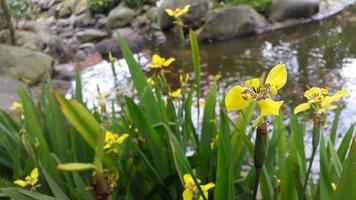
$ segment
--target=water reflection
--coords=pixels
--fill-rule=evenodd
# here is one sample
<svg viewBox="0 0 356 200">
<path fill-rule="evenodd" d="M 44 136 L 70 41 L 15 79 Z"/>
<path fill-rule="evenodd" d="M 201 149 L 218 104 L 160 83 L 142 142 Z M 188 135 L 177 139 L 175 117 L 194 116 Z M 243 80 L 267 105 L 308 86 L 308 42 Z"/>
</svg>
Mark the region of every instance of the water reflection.
<svg viewBox="0 0 356 200">
<path fill-rule="evenodd" d="M 239 83 L 251 77 L 255 77 L 266 71 L 277 63 L 285 63 L 288 69 L 289 80 L 281 95 L 285 102 L 293 107 L 300 102 L 304 101 L 303 91 L 312 86 L 316 86 L 325 87 L 332 91 L 340 89 L 345 89 L 352 93 L 347 100 L 345 112 L 342 115 L 342 124 L 343 130 L 356 120 L 353 116 L 356 112 L 355 101 L 356 103 L 356 95 L 352 92 L 356 90 L 356 39 L 355 35 L 356 25 L 356 5 L 354 5 L 336 15 L 321 21 L 301 25 L 256 36 L 210 44 L 201 44 L 201 56 L 203 76 L 202 80 L 208 80 L 211 75 L 221 73 L 224 78 L 223 85 L 227 88 Z M 148 53 L 159 52 L 165 56 L 173 56 L 177 58 L 176 66 L 172 69 L 171 78 L 173 83 L 178 88 L 178 72 L 183 71 L 192 72 L 191 65 L 191 61 L 189 47 L 184 48 L 174 42 L 170 42 L 157 46 L 152 46 Z"/>
</svg>

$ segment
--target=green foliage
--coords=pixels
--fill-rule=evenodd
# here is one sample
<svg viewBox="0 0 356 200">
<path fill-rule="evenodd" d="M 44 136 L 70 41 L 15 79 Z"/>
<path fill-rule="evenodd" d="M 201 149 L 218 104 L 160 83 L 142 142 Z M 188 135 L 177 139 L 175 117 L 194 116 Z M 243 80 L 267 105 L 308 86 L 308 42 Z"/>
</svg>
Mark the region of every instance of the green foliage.
<svg viewBox="0 0 356 200">
<path fill-rule="evenodd" d="M 109 11 L 117 6 L 120 2 L 120 0 L 89 0 L 89 4 L 90 8 L 93 13 L 100 13 L 105 14 L 109 13 Z"/>
<path fill-rule="evenodd" d="M 22 18 L 31 19 L 35 13 L 35 10 L 33 2 L 30 0 L 7 0 L 10 7 L 12 16 L 18 19 Z M 4 14 L 3 13 L 0 7 L 0 15 Z"/>
<path fill-rule="evenodd" d="M 67 99 L 61 94 L 52 90 L 50 80 L 44 84 L 41 96 L 35 102 L 31 97 L 30 91 L 18 90 L 23 107 L 19 116 L 11 116 L 7 113 L 0 111 L 0 197 L 9 197 L 13 199 L 96 199 L 103 196 L 115 199 L 181 199 L 184 188 L 183 175 L 190 173 L 195 181 L 201 180 L 201 184 L 214 183 L 215 187 L 209 191 L 209 197 L 216 199 L 251 199 L 256 171 L 251 165 L 255 149 L 254 143 L 255 131 L 250 127 L 253 117 L 255 104 L 251 104 L 241 111 L 237 117 L 232 119 L 225 110 L 222 97 L 218 95 L 221 90 L 218 80 L 214 81 L 205 99 L 205 107 L 201 109 L 203 115 L 199 128 L 193 125 L 192 108 L 200 95 L 200 78 L 182 85 L 182 94 L 178 100 L 168 95 L 170 89 L 166 82 L 154 75 L 155 85 L 147 84 L 146 76 L 138 65 L 124 39 L 119 39 L 120 46 L 129 68 L 137 93 L 137 97 L 126 97 L 118 95 L 115 101 L 120 102 L 123 109 L 119 112 L 111 103 L 112 113 L 107 113 L 104 107 L 88 109 L 82 98 L 80 76 L 77 72 L 75 93 L 73 99 Z M 335 199 L 356 198 L 355 187 L 355 172 L 356 149 L 353 124 L 345 134 L 337 148 L 334 144 L 340 139 L 335 137 L 339 117 L 335 117 L 331 134 L 322 134 L 319 146 L 320 163 L 313 163 L 321 169 L 316 183 L 310 181 L 304 193 L 303 184 L 309 162 L 305 154 L 305 147 L 312 145 L 304 143 L 305 126 L 295 115 L 275 117 L 271 125 L 266 153 L 266 160 L 260 172 L 260 195 L 265 199 L 315 199 Z M 40 170 L 40 187 L 35 191 L 17 187 L 13 181 L 27 176 L 34 167 Z M 104 149 L 105 130 L 122 135 L 127 132 L 128 137 L 122 144 L 113 144 L 110 149 Z M 200 77 L 199 49 L 195 34 L 190 32 L 194 70 L 195 75 Z M 193 150 L 193 155 L 187 156 L 188 149 Z M 337 184 L 337 189 L 333 192 L 332 183 Z M 285 124 L 286 118 L 290 118 L 289 124 Z M 24 113 L 24 119 L 18 118 Z M 201 193 L 203 187 L 197 187 Z"/>
<path fill-rule="evenodd" d="M 261 13 L 267 12 L 270 7 L 272 3 L 272 0 L 231 0 L 231 3 L 234 5 L 247 5 L 253 8 L 259 12 L 263 12 Z"/>
</svg>

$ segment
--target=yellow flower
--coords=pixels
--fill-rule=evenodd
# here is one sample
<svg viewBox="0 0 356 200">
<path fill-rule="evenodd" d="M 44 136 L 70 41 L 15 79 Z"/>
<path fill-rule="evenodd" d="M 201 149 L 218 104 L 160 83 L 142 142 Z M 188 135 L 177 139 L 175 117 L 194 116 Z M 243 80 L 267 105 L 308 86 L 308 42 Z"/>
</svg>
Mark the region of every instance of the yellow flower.
<svg viewBox="0 0 356 200">
<path fill-rule="evenodd" d="M 348 94 L 348 92 L 343 90 L 337 91 L 334 95 L 330 96 L 326 96 L 330 93 L 327 89 L 317 87 L 313 87 L 306 91 L 305 90 L 304 96 L 307 100 L 307 102 L 306 103 L 302 103 L 295 107 L 294 112 L 294 114 L 296 114 L 310 109 L 311 108 L 318 114 L 324 113 L 325 112 L 329 110 L 332 110 L 337 108 L 337 106 L 332 104 L 334 102 L 340 99 Z"/>
<path fill-rule="evenodd" d="M 173 98 L 179 98 L 181 95 L 181 89 L 180 88 L 175 91 L 169 92 L 169 96 Z"/>
<path fill-rule="evenodd" d="M 116 144 L 120 144 L 124 142 L 129 135 L 127 134 L 126 133 L 120 136 L 117 134 L 113 134 L 112 132 L 108 131 L 106 131 L 105 136 L 105 144 L 104 149 L 108 149 L 111 148 L 112 145 Z"/>
<path fill-rule="evenodd" d="M 167 67 L 176 60 L 172 57 L 166 60 L 166 59 L 161 57 L 157 54 L 154 54 L 152 58 L 152 62 L 148 64 L 148 67 L 151 68 L 160 68 Z"/>
<path fill-rule="evenodd" d="M 240 110 L 246 107 L 249 103 L 256 100 L 260 110 L 260 116 L 273 115 L 279 115 L 279 110 L 284 101 L 273 101 L 271 97 L 277 94 L 278 90 L 282 88 L 286 84 L 287 80 L 287 72 L 286 68 L 284 64 L 279 64 L 272 68 L 263 84 L 261 84 L 260 78 L 255 78 L 245 81 L 245 86 L 236 86 L 229 90 L 226 96 L 225 100 L 225 104 L 228 110 Z"/>
<path fill-rule="evenodd" d="M 102 93 L 97 92 L 96 94 L 96 98 L 99 100 L 101 100 L 106 99 L 109 95 L 109 93 L 107 92 L 100 92 Z"/>
<path fill-rule="evenodd" d="M 19 179 L 13 182 L 15 183 L 15 184 L 20 186 L 23 187 L 31 186 L 31 189 L 34 190 L 38 187 L 40 186 L 36 184 L 38 181 L 39 173 L 37 168 L 34 168 L 29 176 L 26 176 L 24 180 L 20 179 Z"/>
<path fill-rule="evenodd" d="M 19 110 L 22 109 L 22 104 L 18 102 L 13 102 L 9 109 L 15 111 L 15 110 Z"/>
<path fill-rule="evenodd" d="M 184 183 L 184 187 L 185 189 L 183 193 L 183 200 L 191 200 L 196 199 L 193 197 L 200 197 L 197 199 L 202 200 L 203 200 L 203 198 L 200 194 L 198 190 L 198 187 L 196 186 L 192 176 L 189 174 L 185 174 L 183 177 Z M 201 188 L 203 193 L 206 198 L 207 200 L 208 198 L 208 190 L 212 189 L 211 188 L 215 187 L 215 184 L 213 183 L 209 183 L 205 185 L 200 185 L 200 189 Z M 201 181 L 198 178 L 197 181 L 200 184 Z"/>
<path fill-rule="evenodd" d="M 117 59 L 113 56 L 112 57 L 112 53 L 110 51 L 108 57 L 110 63 L 112 63 L 116 62 Z"/>
<path fill-rule="evenodd" d="M 184 74 L 186 75 L 180 74 L 179 77 L 181 85 L 182 83 L 183 85 L 188 83 L 189 79 L 189 74 Z"/>
<path fill-rule="evenodd" d="M 189 11 L 190 5 L 186 5 L 185 7 L 181 8 L 176 8 L 175 10 L 169 9 L 165 9 L 165 10 L 168 15 L 173 17 L 177 19 L 178 18 L 185 14 Z"/>
<path fill-rule="evenodd" d="M 337 185 L 333 182 L 331 183 L 332 191 L 336 191 L 337 187 Z"/>
<path fill-rule="evenodd" d="M 147 81 L 148 84 L 152 86 L 156 83 L 155 82 L 152 78 L 148 78 Z"/>
</svg>

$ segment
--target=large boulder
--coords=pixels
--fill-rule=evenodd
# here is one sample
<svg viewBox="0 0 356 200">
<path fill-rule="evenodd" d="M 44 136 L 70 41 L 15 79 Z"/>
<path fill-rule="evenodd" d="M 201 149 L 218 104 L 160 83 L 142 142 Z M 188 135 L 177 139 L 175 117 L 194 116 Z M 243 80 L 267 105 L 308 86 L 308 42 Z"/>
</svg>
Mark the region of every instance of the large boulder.
<svg viewBox="0 0 356 200">
<path fill-rule="evenodd" d="M 84 30 L 77 32 L 76 35 L 77 37 L 82 43 L 92 41 L 101 39 L 107 36 L 107 33 L 104 31 L 97 29 L 84 29 Z"/>
<path fill-rule="evenodd" d="M 31 50 L 39 50 L 43 48 L 44 46 L 44 42 L 41 37 L 34 32 L 28 31 L 16 31 L 15 36 L 16 41 L 17 45 Z M 0 31 L 0 43 L 7 44 L 11 44 L 10 34 L 9 34 L 8 30 L 2 30 L 4 31 Z"/>
<path fill-rule="evenodd" d="M 41 80 L 41 79 L 45 73 L 51 70 L 52 58 L 44 53 L 32 51 L 24 48 L 17 47 L 5 45 L 0 45 L 0 74 L 2 75 L 11 77 L 18 80 L 27 80 L 32 83 L 36 83 Z"/>
<path fill-rule="evenodd" d="M 0 110 L 9 111 L 11 110 L 9 109 L 13 102 L 18 102 L 20 101 L 18 96 L 17 93 L 17 89 L 20 88 L 26 88 L 24 84 L 16 80 L 11 79 L 6 77 L 0 76 Z"/>
<path fill-rule="evenodd" d="M 105 39 L 96 44 L 96 48 L 100 54 L 105 56 L 109 54 L 110 51 L 114 56 L 121 56 L 121 51 L 118 42 L 118 38 L 119 36 L 123 38 L 127 43 L 131 50 L 136 51 L 137 51 L 144 47 L 145 40 L 141 33 L 133 30 L 132 28 L 122 28 L 115 30 L 112 37 L 108 39 Z"/>
<path fill-rule="evenodd" d="M 134 10 L 131 9 L 126 7 L 120 6 L 119 6 L 110 11 L 110 12 L 108 15 L 107 23 L 106 24 L 108 28 L 115 28 L 122 27 L 128 24 L 130 21 L 135 15 L 135 14 Z"/>
<path fill-rule="evenodd" d="M 267 21 L 253 9 L 247 6 L 236 6 L 238 7 L 224 8 L 214 10 L 209 13 L 205 23 L 197 32 L 198 39 L 203 41 L 204 40 L 212 39 L 213 40 L 221 40 L 233 38 L 249 34 L 254 34 L 267 25 Z"/>
<path fill-rule="evenodd" d="M 157 19 L 159 25 L 162 30 L 165 30 L 170 28 L 174 26 L 174 18 L 168 15 L 165 11 L 165 9 L 172 9 L 181 8 L 185 6 L 185 5 L 189 5 L 191 6 L 188 12 L 182 16 L 182 19 L 185 24 L 191 27 L 192 26 L 196 26 L 200 25 L 203 21 L 204 18 L 208 12 L 210 7 L 210 4 L 208 0 L 189 0 L 185 1 L 169 0 L 164 0 L 160 7 L 159 7 Z"/>
<path fill-rule="evenodd" d="M 318 12 L 319 12 L 319 7 L 320 1 L 318 0 L 275 0 L 271 6 L 269 18 L 274 21 L 279 21 L 292 18 L 302 18 L 309 17 L 314 14 Z"/>
</svg>

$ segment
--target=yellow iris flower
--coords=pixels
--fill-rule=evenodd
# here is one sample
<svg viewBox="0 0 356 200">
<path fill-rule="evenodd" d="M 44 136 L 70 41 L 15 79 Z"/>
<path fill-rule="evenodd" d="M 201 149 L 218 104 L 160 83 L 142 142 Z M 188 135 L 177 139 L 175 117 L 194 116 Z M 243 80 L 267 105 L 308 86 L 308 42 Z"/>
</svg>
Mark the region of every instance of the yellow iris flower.
<svg viewBox="0 0 356 200">
<path fill-rule="evenodd" d="M 106 131 L 105 136 L 105 144 L 104 149 L 108 149 L 112 147 L 112 145 L 116 144 L 120 144 L 122 143 L 126 140 L 129 135 L 127 134 L 126 133 L 120 136 L 117 134 L 115 134 L 109 131 Z"/>
<path fill-rule="evenodd" d="M 20 179 L 19 179 L 13 182 L 15 183 L 15 184 L 20 186 L 23 187 L 31 186 L 31 189 L 34 190 L 38 187 L 40 186 L 36 184 L 38 181 L 39 176 L 39 172 L 37 168 L 36 168 L 34 169 L 33 169 L 30 175 L 25 177 L 25 179 L 24 180 Z"/>
<path fill-rule="evenodd" d="M 156 83 L 155 82 L 154 79 L 150 78 L 148 78 L 147 81 L 148 84 L 152 86 Z"/>
<path fill-rule="evenodd" d="M 193 177 L 189 174 L 185 174 L 183 177 L 184 183 L 184 187 L 185 189 L 183 193 L 183 200 L 192 200 L 197 198 L 193 198 L 195 197 L 200 197 L 197 199 L 201 200 L 203 200 L 203 198 L 200 194 L 198 190 L 198 188 L 195 184 Z M 214 183 L 209 183 L 205 185 L 200 185 L 201 190 L 202 189 L 204 195 L 208 200 L 208 190 L 216 186 L 215 185 Z M 197 181 L 200 184 L 201 181 L 198 178 Z"/>
<path fill-rule="evenodd" d="M 310 109 L 311 107 L 318 114 L 320 114 L 326 112 L 326 111 L 335 109 L 338 107 L 332 103 L 340 99 L 348 94 L 348 92 L 343 90 L 341 90 L 337 92 L 333 95 L 332 96 L 328 96 L 329 93 L 327 89 L 317 87 L 313 87 L 306 91 L 305 90 L 304 96 L 308 101 L 305 103 L 300 104 L 294 108 L 294 114 L 298 114 L 299 113 Z"/>
<path fill-rule="evenodd" d="M 152 58 L 152 62 L 148 64 L 148 67 L 151 68 L 160 68 L 167 67 L 176 60 L 174 59 L 176 58 L 170 57 L 172 58 L 166 59 L 161 57 L 157 54 L 154 54 Z"/>
<path fill-rule="evenodd" d="M 286 84 L 287 80 L 287 72 L 286 68 L 284 64 L 279 64 L 273 67 L 267 76 L 266 80 L 261 84 L 260 78 L 255 78 L 245 81 L 245 86 L 236 86 L 229 90 L 226 96 L 225 100 L 225 104 L 228 110 L 240 110 L 244 108 L 253 101 L 257 101 L 259 108 L 261 117 L 269 115 L 279 115 L 279 110 L 284 101 L 274 101 L 271 97 L 276 95 L 279 89 L 281 89 Z"/>
<path fill-rule="evenodd" d="M 176 8 L 175 10 L 169 9 L 165 9 L 165 10 L 168 15 L 173 17 L 177 19 L 178 18 L 185 14 L 189 11 L 190 5 L 186 5 L 185 7 L 181 8 Z"/>
<path fill-rule="evenodd" d="M 180 88 L 175 91 L 169 92 L 169 96 L 173 98 L 179 98 L 181 95 L 181 89 Z"/>
<path fill-rule="evenodd" d="M 15 111 L 15 110 L 19 110 L 22 109 L 22 104 L 18 102 L 13 102 L 9 109 Z"/>
</svg>

